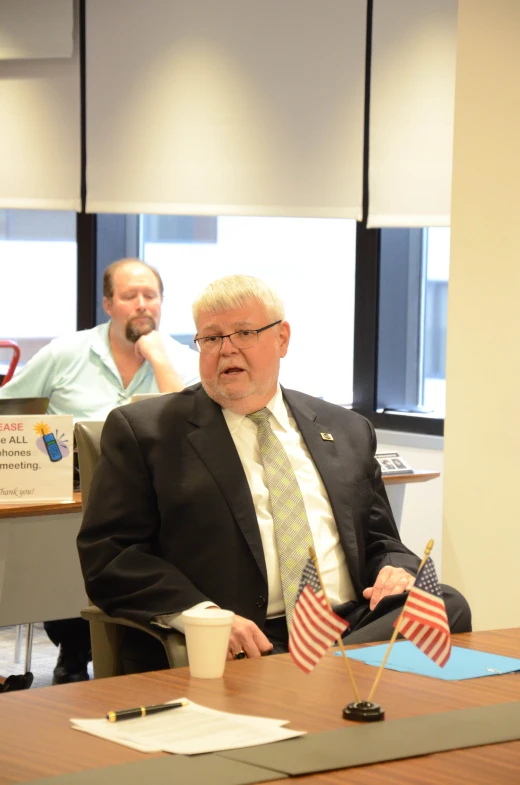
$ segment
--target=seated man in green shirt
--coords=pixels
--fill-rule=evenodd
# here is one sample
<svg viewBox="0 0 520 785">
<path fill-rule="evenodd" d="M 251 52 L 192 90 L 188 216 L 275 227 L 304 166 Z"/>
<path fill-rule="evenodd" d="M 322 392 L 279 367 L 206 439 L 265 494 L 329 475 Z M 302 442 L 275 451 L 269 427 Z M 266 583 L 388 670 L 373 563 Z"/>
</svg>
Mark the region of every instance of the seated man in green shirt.
<svg viewBox="0 0 520 785">
<path fill-rule="evenodd" d="M 159 331 L 163 294 L 163 282 L 155 269 L 134 258 L 113 262 L 105 271 L 103 283 L 103 306 L 111 321 L 94 328 L 56 339 L 39 351 L 11 381 L 0 389 L 0 398 L 49 397 L 48 414 L 72 414 L 76 420 L 86 419 L 101 420 L 114 408 L 128 402 L 134 394 L 174 392 L 199 381 L 198 353 Z M 88 679 L 87 665 L 90 657 L 90 640 L 88 623 L 79 618 L 46 622 L 45 628 L 51 640 L 61 648 L 52 683 L 63 683 Z"/>
<path fill-rule="evenodd" d="M 103 289 L 103 305 L 110 318 L 109 323 L 53 340 L 36 354 L 0 391 L 0 398 L 49 397 L 48 414 L 72 414 L 75 419 L 104 419 L 113 408 L 128 402 L 134 394 L 178 391 L 198 381 L 198 353 L 159 331 L 163 293 L 163 284 L 157 272 L 138 260 L 123 260 L 112 263 L 105 271 Z"/>
</svg>

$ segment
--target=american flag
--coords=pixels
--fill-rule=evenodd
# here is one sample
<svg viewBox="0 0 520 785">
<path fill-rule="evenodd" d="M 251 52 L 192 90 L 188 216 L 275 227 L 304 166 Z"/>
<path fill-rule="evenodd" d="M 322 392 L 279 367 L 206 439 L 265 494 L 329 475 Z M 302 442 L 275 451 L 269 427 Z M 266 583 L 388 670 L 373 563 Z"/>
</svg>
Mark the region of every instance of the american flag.
<svg viewBox="0 0 520 785">
<path fill-rule="evenodd" d="M 414 585 L 411 590 L 403 610 L 399 632 L 414 644 L 438 665 L 442 668 L 447 662 L 451 653 L 451 645 L 450 630 L 441 589 L 436 574 L 432 560 L 428 558 L 418 574 Z"/>
<path fill-rule="evenodd" d="M 298 591 L 292 619 L 289 637 L 289 651 L 296 665 L 307 673 L 311 672 L 321 657 L 325 654 L 329 647 L 341 634 L 348 627 L 348 623 L 328 608 L 313 561 L 309 559 L 304 568 Z"/>
</svg>

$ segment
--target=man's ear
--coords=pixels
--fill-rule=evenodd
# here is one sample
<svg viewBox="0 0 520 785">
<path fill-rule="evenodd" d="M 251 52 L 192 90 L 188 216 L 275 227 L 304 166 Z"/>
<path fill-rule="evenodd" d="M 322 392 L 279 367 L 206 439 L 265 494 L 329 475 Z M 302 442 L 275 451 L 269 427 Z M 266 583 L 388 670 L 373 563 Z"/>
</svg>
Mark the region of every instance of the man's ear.
<svg viewBox="0 0 520 785">
<path fill-rule="evenodd" d="M 112 303 L 112 298 L 109 298 L 105 296 L 103 298 L 103 307 L 105 311 L 106 314 L 110 317 L 111 317 Z"/>
<path fill-rule="evenodd" d="M 286 321 L 282 321 L 279 327 L 279 333 L 280 357 L 282 358 L 286 356 L 288 349 L 290 340 L 291 330 L 289 323 Z"/>
</svg>

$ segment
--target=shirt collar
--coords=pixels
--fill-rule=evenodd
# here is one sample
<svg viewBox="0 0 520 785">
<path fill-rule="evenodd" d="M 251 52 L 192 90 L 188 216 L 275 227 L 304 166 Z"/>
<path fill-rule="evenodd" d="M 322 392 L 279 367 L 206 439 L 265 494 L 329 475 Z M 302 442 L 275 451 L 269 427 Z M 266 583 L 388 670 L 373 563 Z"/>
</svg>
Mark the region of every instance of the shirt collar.
<svg viewBox="0 0 520 785">
<path fill-rule="evenodd" d="M 107 356 L 111 356 L 109 337 L 109 330 L 111 322 L 110 319 L 108 322 L 100 325 L 93 331 L 91 347 L 96 354 L 102 358 L 106 358 Z"/>
<path fill-rule="evenodd" d="M 277 385 L 277 389 L 275 394 L 266 406 L 283 430 L 286 431 L 290 429 L 288 412 L 286 406 L 280 386 L 281 385 Z M 237 413 L 226 408 L 222 408 L 223 414 L 229 429 L 232 434 L 236 433 L 244 423 L 244 420 L 253 424 L 253 422 L 247 419 L 247 415 Z"/>
</svg>

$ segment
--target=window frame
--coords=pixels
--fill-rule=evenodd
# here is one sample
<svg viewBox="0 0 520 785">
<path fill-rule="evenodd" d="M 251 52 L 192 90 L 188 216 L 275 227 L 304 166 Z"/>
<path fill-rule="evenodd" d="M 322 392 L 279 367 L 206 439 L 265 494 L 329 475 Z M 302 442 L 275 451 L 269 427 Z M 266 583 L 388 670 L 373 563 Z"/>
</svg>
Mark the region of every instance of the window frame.
<svg viewBox="0 0 520 785">
<path fill-rule="evenodd" d="M 356 237 L 355 307 L 354 322 L 353 409 L 363 415 L 377 428 L 393 431 L 442 436 L 444 432 L 444 419 L 377 411 L 378 322 L 379 315 L 381 229 L 367 229 L 368 202 L 369 198 L 368 181 L 371 51 L 373 0 L 367 0 L 367 30 L 366 53 L 363 181 L 363 221 L 357 222 Z M 85 213 L 86 181 L 86 94 L 85 71 L 85 0 L 80 0 L 81 132 L 82 198 L 82 212 L 77 215 L 77 263 L 78 267 L 77 318 L 77 330 L 88 329 L 96 325 L 97 299 L 100 283 L 96 275 L 98 256 L 103 267 L 121 256 L 121 232 L 110 232 L 110 219 L 115 217 Z"/>
<path fill-rule="evenodd" d="M 365 78 L 364 149 L 363 172 L 363 220 L 357 223 L 356 246 L 355 301 L 354 332 L 353 409 L 367 418 L 376 428 L 394 431 L 440 436 L 444 435 L 444 419 L 437 418 L 377 411 L 378 349 L 380 278 L 381 229 L 368 229 L 367 222 L 369 199 L 369 179 L 368 172 L 369 152 L 370 96 L 372 43 L 373 9 L 373 0 L 367 0 L 367 28 Z"/>
</svg>

